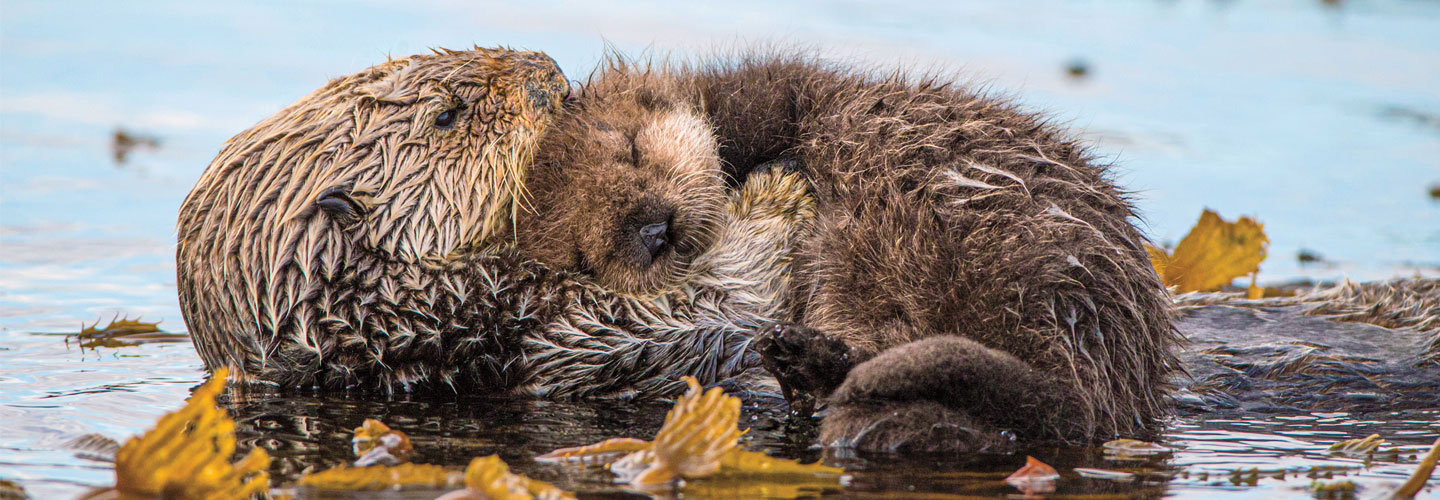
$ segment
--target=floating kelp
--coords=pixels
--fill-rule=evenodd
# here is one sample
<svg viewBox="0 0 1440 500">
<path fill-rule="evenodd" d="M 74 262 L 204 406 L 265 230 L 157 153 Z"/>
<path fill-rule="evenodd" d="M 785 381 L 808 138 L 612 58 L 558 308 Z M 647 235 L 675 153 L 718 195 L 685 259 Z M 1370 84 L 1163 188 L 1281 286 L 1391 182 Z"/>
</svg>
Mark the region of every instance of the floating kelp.
<svg viewBox="0 0 1440 500">
<path fill-rule="evenodd" d="M 18 500 L 30 498 L 24 488 L 19 484 L 9 480 L 0 480 L 0 500 Z"/>
<path fill-rule="evenodd" d="M 83 326 L 80 332 L 73 334 L 66 334 L 66 343 L 72 338 L 76 339 L 82 348 L 117 347 L 131 346 L 149 342 L 172 342 L 183 341 L 189 339 L 188 334 L 164 332 L 158 328 L 159 322 L 146 322 L 116 317 L 104 328 L 98 328 L 99 321 L 89 326 Z"/>
<path fill-rule="evenodd" d="M 236 446 L 234 421 L 216 403 L 215 398 L 224 388 L 227 372 L 222 368 L 214 372 L 208 381 L 194 392 L 184 408 L 161 417 L 153 429 L 124 443 L 115 454 L 116 484 L 114 488 L 92 492 L 87 498 L 108 498 L 134 496 L 186 499 L 246 499 L 268 491 L 270 458 L 263 449 L 256 448 L 240 461 L 231 463 Z"/>
<path fill-rule="evenodd" d="M 1025 466 L 1005 478 L 1005 482 L 1015 487 L 1028 496 L 1054 492 L 1056 488 L 1056 483 L 1060 476 L 1054 468 L 1032 457 L 1027 456 Z"/>
<path fill-rule="evenodd" d="M 1128 482 L 1134 480 L 1136 476 L 1135 473 L 1120 471 L 1090 468 L 1077 468 L 1073 469 L 1076 473 L 1085 478 L 1100 479 L 1122 482 Z"/>
<path fill-rule="evenodd" d="M 466 469 L 464 477 L 466 488 L 442 496 L 436 500 L 575 500 L 574 495 L 548 483 L 531 479 L 523 475 L 511 473 L 507 464 L 497 456 L 492 456 L 474 458 Z"/>
<path fill-rule="evenodd" d="M 1372 434 L 1365 438 L 1344 440 L 1331 445 L 1327 450 L 1331 453 L 1355 457 L 1362 457 L 1366 455 L 1374 453 L 1381 445 L 1386 444 L 1385 440 L 1381 438 L 1379 434 Z"/>
<path fill-rule="evenodd" d="M 298 480 L 298 486 L 331 491 L 373 491 L 416 488 L 435 489 L 447 489 L 459 487 L 463 482 L 463 474 L 435 465 L 406 463 L 397 465 L 375 465 L 363 467 L 353 467 L 345 465 L 314 473 L 307 473 Z"/>
<path fill-rule="evenodd" d="M 435 465 L 407 463 L 413 454 L 413 447 L 407 435 L 393 430 L 378 420 L 366 419 L 360 427 L 355 428 L 352 440 L 352 450 L 358 457 L 352 466 L 344 465 L 302 476 L 298 482 L 298 486 L 333 491 L 371 491 L 414 488 L 447 489 L 461 486 L 464 475 Z"/>
<path fill-rule="evenodd" d="M 414 451 L 413 447 L 407 435 L 401 432 L 393 430 L 378 420 L 366 418 L 361 427 L 356 428 L 352 439 L 353 451 L 357 457 L 354 465 L 361 467 L 372 465 L 396 465 L 408 462 Z"/>
<path fill-rule="evenodd" d="M 126 163 L 130 154 L 137 149 L 156 150 L 161 146 L 160 138 L 150 135 L 143 134 L 117 127 L 112 134 L 111 148 L 113 160 L 116 165 L 122 165 Z"/>
<path fill-rule="evenodd" d="M 1107 457 L 1124 459 L 1170 453 L 1173 449 L 1154 443 L 1131 439 L 1118 439 L 1104 443 L 1102 447 Z"/>
<path fill-rule="evenodd" d="M 738 429 L 740 400 L 715 387 L 705 392 L 695 378 L 684 377 L 690 389 L 670 412 L 653 442 L 627 438 L 613 439 L 587 446 L 560 449 L 538 457 L 537 461 L 608 463 L 620 481 L 643 489 L 675 484 L 681 479 L 707 479 L 705 491 L 732 491 L 710 481 L 737 480 L 736 485 L 746 484 L 744 491 L 762 491 L 754 489 L 768 478 L 785 477 L 787 485 L 804 484 L 808 478 L 816 483 L 813 488 L 838 488 L 841 484 L 843 469 L 774 458 L 764 454 L 738 449 L 738 439 L 744 432 Z"/>
<path fill-rule="evenodd" d="M 1329 500 L 1333 499 L 1336 500 L 1348 498 L 1354 498 L 1356 487 L 1355 483 L 1351 480 L 1347 479 L 1332 481 L 1316 481 L 1312 483 L 1310 488 L 1313 496 L 1318 499 Z"/>
<path fill-rule="evenodd" d="M 358 456 L 354 467 L 342 466 L 303 476 L 297 486 L 332 491 L 371 491 L 415 488 L 438 489 L 452 489 L 463 485 L 464 489 L 452 492 L 441 497 L 445 499 L 524 500 L 538 499 L 549 500 L 574 499 L 572 495 L 547 483 L 511 473 L 507 464 L 495 455 L 473 459 L 463 474 L 432 465 L 406 463 L 413 454 L 413 448 L 408 437 L 403 432 L 393 430 L 378 420 L 368 418 L 355 432 L 352 440 L 354 453 Z"/>
<path fill-rule="evenodd" d="M 1223 221 L 1214 211 L 1203 210 L 1200 220 L 1170 253 L 1155 247 L 1147 247 L 1153 265 L 1166 287 L 1174 287 L 1178 292 L 1207 291 L 1217 290 L 1240 276 L 1252 275 L 1251 292 L 1253 299 L 1262 293 L 1255 285 L 1254 276 L 1265 257 L 1269 241 L 1263 230 L 1263 225 L 1248 217 L 1242 217 L 1234 222 Z"/>
<path fill-rule="evenodd" d="M 1414 474 L 1397 490 L 1392 494 L 1391 498 L 1396 500 L 1413 498 L 1426 485 L 1440 460 L 1440 438 L 1437 438 L 1424 458 L 1421 459 Z"/>
<path fill-rule="evenodd" d="M 631 453 L 650 449 L 651 443 L 640 439 L 632 438 L 614 438 L 590 445 L 558 449 L 537 457 L 536 461 L 553 463 L 566 462 L 595 463 L 610 463 L 623 456 Z"/>
<path fill-rule="evenodd" d="M 92 433 L 83 435 L 66 443 L 66 448 L 73 450 L 76 456 L 80 458 L 102 462 L 114 463 L 120 444 L 113 439 L 99 434 Z"/>
</svg>

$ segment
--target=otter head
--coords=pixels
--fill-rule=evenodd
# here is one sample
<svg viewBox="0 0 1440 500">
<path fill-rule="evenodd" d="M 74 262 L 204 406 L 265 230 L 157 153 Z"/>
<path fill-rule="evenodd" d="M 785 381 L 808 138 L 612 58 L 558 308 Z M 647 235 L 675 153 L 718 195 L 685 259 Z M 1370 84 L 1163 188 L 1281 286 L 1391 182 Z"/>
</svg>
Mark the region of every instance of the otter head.
<svg viewBox="0 0 1440 500">
<path fill-rule="evenodd" d="M 457 250 L 510 241 L 513 210 L 538 140 L 569 91 L 567 82 L 553 61 L 543 53 L 477 48 L 469 51 L 446 50 L 393 60 L 335 80 L 229 140 L 181 206 L 178 227 L 177 272 L 181 307 L 200 352 L 211 369 L 228 364 L 240 375 L 248 361 L 262 360 L 282 334 L 310 342 L 303 301 L 335 294 L 346 274 L 379 272 L 357 262 L 367 259 L 404 264 L 446 256 Z"/>
<path fill-rule="evenodd" d="M 525 184 L 530 198 L 517 223 L 517 240 L 521 253 L 553 268 L 590 274 L 600 286 L 626 294 L 650 295 L 667 290 L 686 278 L 689 262 L 712 241 L 726 202 L 716 139 L 689 90 L 678 81 L 661 74 L 621 67 L 613 67 L 587 82 L 577 99 L 567 104 L 543 142 Z"/>
</svg>

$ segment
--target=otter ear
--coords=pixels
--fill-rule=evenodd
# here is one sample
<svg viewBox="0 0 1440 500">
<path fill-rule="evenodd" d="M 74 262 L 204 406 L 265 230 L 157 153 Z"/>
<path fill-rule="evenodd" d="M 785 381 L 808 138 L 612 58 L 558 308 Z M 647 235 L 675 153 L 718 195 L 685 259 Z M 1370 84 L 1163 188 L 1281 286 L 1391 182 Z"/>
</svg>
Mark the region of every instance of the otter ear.
<svg viewBox="0 0 1440 500">
<path fill-rule="evenodd" d="M 342 227 L 347 227 L 359 222 L 367 213 L 366 207 L 356 200 L 347 188 L 339 187 L 333 187 L 323 191 L 314 203 L 321 210 L 327 214 Z"/>
</svg>

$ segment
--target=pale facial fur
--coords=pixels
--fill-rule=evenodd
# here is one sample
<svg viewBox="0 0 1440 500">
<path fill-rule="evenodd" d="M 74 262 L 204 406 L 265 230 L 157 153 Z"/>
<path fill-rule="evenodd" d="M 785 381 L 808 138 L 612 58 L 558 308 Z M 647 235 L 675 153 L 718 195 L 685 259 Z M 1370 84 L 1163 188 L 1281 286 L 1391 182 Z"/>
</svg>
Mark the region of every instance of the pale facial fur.
<svg viewBox="0 0 1440 500">
<path fill-rule="evenodd" d="M 630 92 L 608 93 L 598 89 L 571 103 L 543 142 L 526 185 L 530 198 L 517 226 L 517 240 L 522 253 L 556 269 L 590 274 L 603 288 L 649 297 L 675 288 L 691 277 L 691 264 L 697 254 L 713 243 L 726 198 L 714 134 L 698 112 L 672 96 Z"/>
</svg>

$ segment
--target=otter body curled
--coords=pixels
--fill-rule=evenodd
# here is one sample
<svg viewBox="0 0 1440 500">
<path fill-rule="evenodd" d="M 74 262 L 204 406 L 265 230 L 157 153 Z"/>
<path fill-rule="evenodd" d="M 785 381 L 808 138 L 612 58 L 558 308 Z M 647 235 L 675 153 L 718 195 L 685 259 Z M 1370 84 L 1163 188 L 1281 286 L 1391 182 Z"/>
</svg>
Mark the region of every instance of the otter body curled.
<svg viewBox="0 0 1440 500">
<path fill-rule="evenodd" d="M 769 315 L 783 320 L 760 332 L 755 348 L 797 409 L 818 400 L 829 404 L 821 440 L 871 449 L 976 449 L 1011 441 L 1080 441 L 1146 434 L 1166 412 L 1167 381 L 1177 366 L 1172 350 L 1177 340 L 1166 294 L 1148 261 L 1132 208 L 1106 171 L 1059 129 L 1009 103 L 934 79 L 916 80 L 824 65 L 803 57 L 765 56 L 708 62 L 697 67 L 638 65 L 617 58 L 590 79 L 581 97 L 599 104 L 577 111 L 595 121 L 565 143 L 596 143 L 558 160 L 577 179 L 609 170 L 608 163 L 629 163 L 628 176 L 647 156 L 643 131 L 664 121 L 654 109 L 700 108 L 719 141 L 719 163 L 703 161 L 742 187 L 757 167 L 788 161 L 813 188 L 814 210 L 785 265 L 791 267 L 786 309 Z M 654 271 L 649 261 L 627 264 L 603 238 L 586 236 L 584 248 L 556 248 L 557 234 L 586 234 L 545 229 L 521 239 L 521 250 L 554 267 L 589 274 L 602 286 L 642 293 L 657 282 L 636 279 Z M 579 222 L 597 235 L 632 238 L 633 227 Z M 612 189 L 596 182 L 575 182 L 569 199 Z M 553 210 L 558 219 L 584 220 L 577 210 Z M 708 202 L 699 197 L 678 207 L 695 211 Z"/>
</svg>

